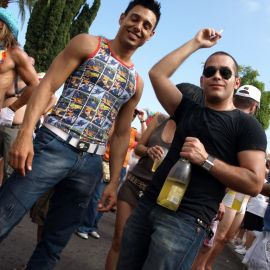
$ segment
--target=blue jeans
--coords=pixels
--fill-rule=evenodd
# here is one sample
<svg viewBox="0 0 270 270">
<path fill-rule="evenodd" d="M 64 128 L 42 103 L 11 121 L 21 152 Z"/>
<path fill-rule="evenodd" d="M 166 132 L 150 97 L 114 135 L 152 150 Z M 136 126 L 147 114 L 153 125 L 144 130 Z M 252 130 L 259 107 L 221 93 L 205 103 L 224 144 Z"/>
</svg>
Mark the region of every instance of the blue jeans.
<svg viewBox="0 0 270 270">
<path fill-rule="evenodd" d="M 87 206 L 96 185 L 102 174 L 102 157 L 94 154 L 81 152 L 68 144 L 54 134 L 46 128 L 41 128 L 37 135 L 34 143 L 35 153 L 31 171 L 24 177 L 14 172 L 11 176 L 0 189 L 0 241 L 4 239 L 11 230 L 22 218 L 40 196 L 55 185 L 55 192 L 50 203 L 50 207 L 44 227 L 43 239 L 37 246 L 30 260 L 26 269 L 41 270 L 53 269 L 60 256 L 61 252 L 80 223 L 81 219 L 82 213 Z"/>
<path fill-rule="evenodd" d="M 85 210 L 83 214 L 82 224 L 78 227 L 78 232 L 87 233 L 94 232 L 92 231 L 97 231 L 98 227 L 98 222 L 102 216 L 103 214 L 104 213 L 97 211 L 98 203 L 104 190 L 106 186 L 106 184 L 102 179 L 97 185 L 93 196 L 88 206 Z"/>
<path fill-rule="evenodd" d="M 93 196 L 88 206 L 83 215 L 85 215 L 81 224 L 78 228 L 78 232 L 87 233 L 93 232 L 98 230 L 98 223 L 101 218 L 103 214 L 103 212 L 99 212 L 97 209 L 98 205 L 98 201 L 99 201 L 106 186 L 106 184 L 102 179 L 97 185 Z M 121 170 L 118 190 L 120 186 L 124 182 L 126 173 L 126 169 L 124 166 Z"/>
<path fill-rule="evenodd" d="M 190 269 L 194 259 L 206 235 L 205 229 L 196 223 L 196 218 L 180 212 L 174 212 L 149 201 L 145 197 L 140 200 L 139 204 L 125 226 L 121 247 L 117 270 L 140 270 L 186 270 Z"/>
</svg>

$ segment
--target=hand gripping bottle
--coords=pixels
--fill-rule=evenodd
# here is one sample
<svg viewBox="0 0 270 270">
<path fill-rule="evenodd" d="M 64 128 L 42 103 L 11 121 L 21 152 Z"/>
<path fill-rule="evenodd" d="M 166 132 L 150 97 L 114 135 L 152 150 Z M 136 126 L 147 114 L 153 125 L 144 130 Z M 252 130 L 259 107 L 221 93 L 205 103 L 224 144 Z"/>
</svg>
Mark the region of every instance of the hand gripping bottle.
<svg viewBox="0 0 270 270">
<path fill-rule="evenodd" d="M 171 169 L 164 183 L 159 195 L 157 199 L 157 203 L 162 206 L 171 210 L 176 211 L 178 208 L 186 190 L 190 180 L 191 170 L 191 165 L 189 161 L 183 158 L 180 158 L 174 165 Z"/>
</svg>

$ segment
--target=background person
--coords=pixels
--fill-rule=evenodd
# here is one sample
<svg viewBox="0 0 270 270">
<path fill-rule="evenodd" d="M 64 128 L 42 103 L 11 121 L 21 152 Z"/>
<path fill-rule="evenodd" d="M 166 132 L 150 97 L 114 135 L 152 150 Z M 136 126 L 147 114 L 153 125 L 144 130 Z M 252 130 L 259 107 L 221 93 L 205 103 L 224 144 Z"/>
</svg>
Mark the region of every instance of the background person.
<svg viewBox="0 0 270 270">
<path fill-rule="evenodd" d="M 24 116 L 26 108 L 26 105 L 24 105 L 15 112 L 14 111 L 12 122 L 10 125 L 0 125 L 0 148 L 3 164 L 3 176 L 0 180 L 2 183 L 11 175 L 13 171 L 12 167 L 8 163 L 8 155 L 10 148 L 16 137 L 23 121 Z M 13 88 L 7 91 L 5 95 L 4 99 L 3 108 L 7 108 L 19 99 L 23 92 L 26 85 L 24 81 L 18 76 L 17 76 L 14 83 Z M 35 62 L 34 58 L 28 56 L 28 61 L 34 66 Z"/>
<path fill-rule="evenodd" d="M 37 75 L 32 63 L 29 59 L 28 55 L 20 48 L 17 40 L 18 36 L 18 24 L 17 20 L 9 10 L 1 7 L 0 10 L 0 42 L 1 46 L 0 55 L 0 94 L 0 125 L 7 125 L 11 126 L 13 121 L 15 111 L 16 111 L 24 105 L 26 104 L 31 94 L 34 87 L 39 83 Z M 18 99 L 7 107 L 3 107 L 4 101 L 11 91 L 13 92 L 18 86 L 18 75 L 23 82 L 27 85 L 21 90 L 22 94 Z"/>
<path fill-rule="evenodd" d="M 95 189 L 94 195 L 89 204 L 84 214 L 84 217 L 80 225 L 77 230 L 76 234 L 80 237 L 87 240 L 89 235 L 97 239 L 101 238 L 98 232 L 98 224 L 102 216 L 102 212 L 98 211 L 98 203 L 104 190 L 106 186 L 110 181 L 109 159 L 110 149 L 110 143 L 108 142 L 105 153 L 103 159 L 103 175 L 101 181 L 97 185 Z M 134 148 L 139 139 L 140 139 L 146 128 L 146 125 L 144 119 L 144 112 L 135 109 L 133 116 L 133 122 L 137 115 L 141 123 L 141 130 L 139 133 L 136 128 L 131 128 L 129 144 L 125 159 L 121 171 L 119 181 L 119 185 L 118 190 L 124 182 L 126 177 L 127 167 L 131 152 Z M 116 211 L 116 208 L 112 208 L 111 210 Z M 111 134 L 113 131 L 112 127 Z"/>
<path fill-rule="evenodd" d="M 256 270 L 258 269 L 263 270 L 267 270 L 269 269 L 270 257 L 270 206 L 269 202 L 270 196 L 270 183 L 268 179 L 268 183 L 264 183 L 263 188 L 261 194 L 268 197 L 268 205 L 266 210 L 265 213 L 263 221 L 263 231 L 259 233 L 256 239 L 253 243 L 249 250 L 247 252 L 242 262 L 248 266 L 248 270 Z M 267 161 L 268 165 L 269 163 L 268 157 L 267 157 Z"/>
<path fill-rule="evenodd" d="M 143 194 L 147 186 L 152 179 L 153 171 L 152 171 L 154 160 L 162 158 L 164 154 L 164 149 L 169 149 L 175 130 L 175 124 L 173 120 L 162 114 L 157 113 L 148 126 L 147 130 L 142 136 L 135 149 L 135 152 L 140 158 L 137 163 L 131 171 L 129 171 L 125 182 L 120 189 L 118 195 L 115 228 L 111 247 L 107 256 L 105 270 L 112 270 L 116 269 L 124 226 L 127 220 L 137 205 L 139 199 Z"/>
</svg>

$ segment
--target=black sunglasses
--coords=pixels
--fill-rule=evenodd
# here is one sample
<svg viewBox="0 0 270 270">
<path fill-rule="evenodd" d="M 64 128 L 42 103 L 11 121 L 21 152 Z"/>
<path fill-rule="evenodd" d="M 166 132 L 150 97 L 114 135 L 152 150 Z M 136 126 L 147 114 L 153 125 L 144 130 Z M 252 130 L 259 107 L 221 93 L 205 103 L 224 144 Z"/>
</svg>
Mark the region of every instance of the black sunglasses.
<svg viewBox="0 0 270 270">
<path fill-rule="evenodd" d="M 228 80 L 232 77 L 233 74 L 231 70 L 227 67 L 223 67 L 217 68 L 213 66 L 210 66 L 206 67 L 203 71 L 203 75 L 207 78 L 209 78 L 215 75 L 218 70 L 223 79 Z"/>
</svg>

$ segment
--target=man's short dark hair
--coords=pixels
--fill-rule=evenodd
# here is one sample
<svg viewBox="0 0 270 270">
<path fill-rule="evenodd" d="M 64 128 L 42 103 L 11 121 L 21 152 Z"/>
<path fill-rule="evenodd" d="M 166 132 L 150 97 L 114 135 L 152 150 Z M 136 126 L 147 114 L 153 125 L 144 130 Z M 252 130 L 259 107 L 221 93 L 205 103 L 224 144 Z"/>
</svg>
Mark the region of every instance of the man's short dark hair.
<svg viewBox="0 0 270 270">
<path fill-rule="evenodd" d="M 236 108 L 241 109 L 247 109 L 254 105 L 255 104 L 256 104 L 258 108 L 259 104 L 259 103 L 253 99 L 248 97 L 238 96 L 239 95 L 234 95 L 233 100 L 233 102 Z"/>
<path fill-rule="evenodd" d="M 140 5 L 152 11 L 156 16 L 156 23 L 154 28 L 156 28 L 157 25 L 159 21 L 161 15 L 160 8 L 160 3 L 154 0 L 134 0 L 130 2 L 124 13 L 126 15 L 127 15 L 129 11 L 137 5 Z"/>
<path fill-rule="evenodd" d="M 237 62 L 233 56 L 226 52 L 222 51 L 219 51 L 215 52 L 208 57 L 204 64 L 204 67 L 203 68 L 205 69 L 207 63 L 210 58 L 215 55 L 225 55 L 229 57 L 233 60 L 235 67 L 235 75 L 236 77 L 240 76 L 238 74 L 239 70 L 239 66 Z"/>
</svg>

